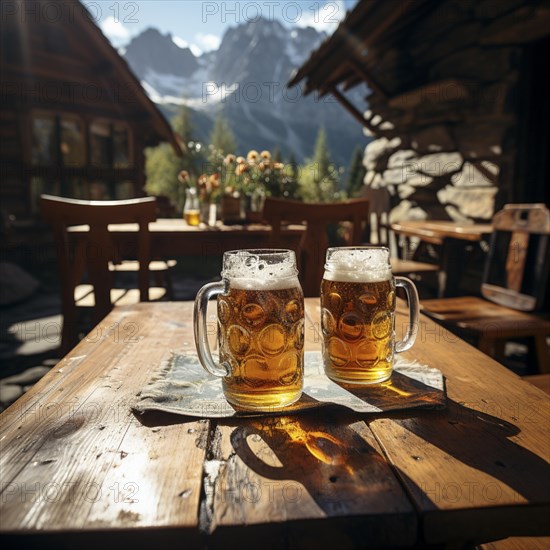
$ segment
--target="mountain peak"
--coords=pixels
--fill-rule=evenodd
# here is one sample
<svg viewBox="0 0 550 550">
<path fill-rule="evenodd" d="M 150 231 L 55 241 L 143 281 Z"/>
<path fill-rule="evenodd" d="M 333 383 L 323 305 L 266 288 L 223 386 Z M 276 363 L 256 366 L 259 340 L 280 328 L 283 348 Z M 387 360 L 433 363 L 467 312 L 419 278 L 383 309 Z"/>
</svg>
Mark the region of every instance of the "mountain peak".
<svg viewBox="0 0 550 550">
<path fill-rule="evenodd" d="M 198 67 L 197 60 L 189 48 L 182 48 L 174 43 L 171 33 L 165 35 L 155 28 L 149 27 L 132 39 L 126 48 L 125 57 L 137 75 L 143 79 L 149 68 L 159 72 L 169 74 L 174 72 L 174 67 L 178 68 L 178 73 L 185 75 L 191 75 Z"/>
<path fill-rule="evenodd" d="M 335 161 L 342 164 L 348 162 L 349 152 L 363 138 L 360 126 L 350 120 L 350 124 L 341 124 L 348 115 L 329 97 L 317 101 L 313 96 L 301 97 L 299 88 L 288 91 L 286 85 L 294 68 L 301 65 L 327 35 L 312 28 L 285 27 L 279 21 L 261 18 L 227 28 L 218 49 L 194 57 L 188 48 L 178 48 L 170 34 L 164 35 L 156 29 L 148 29 L 138 36 L 128 45 L 125 57 L 152 99 L 163 106 L 164 111 L 172 111 L 182 101 L 199 113 L 202 138 L 210 131 L 204 123 L 216 112 L 221 111 L 230 123 L 238 141 L 239 151 L 269 149 L 279 145 L 288 155 L 291 151 L 299 160 L 312 154 L 318 126 L 323 123 L 327 129 Z"/>
</svg>

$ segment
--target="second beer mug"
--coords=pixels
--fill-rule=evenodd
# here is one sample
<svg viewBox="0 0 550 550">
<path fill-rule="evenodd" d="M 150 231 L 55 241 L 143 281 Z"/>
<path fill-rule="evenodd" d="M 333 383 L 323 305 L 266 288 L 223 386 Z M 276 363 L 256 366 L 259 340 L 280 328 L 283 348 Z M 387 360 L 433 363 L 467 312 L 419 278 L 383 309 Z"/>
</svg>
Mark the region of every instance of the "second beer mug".
<svg viewBox="0 0 550 550">
<path fill-rule="evenodd" d="M 262 250 L 237 250 L 224 253 L 221 282 L 207 284 L 199 290 L 195 302 L 194 328 L 197 351 L 201 364 L 210 373 L 223 378 L 224 394 L 229 402 L 239 408 L 258 410 L 277 409 L 293 403 L 301 397 L 303 383 L 304 337 L 304 304 L 303 293 L 298 280 L 294 251 L 266 249 Z M 220 365 L 214 363 L 207 340 L 206 309 L 209 298 L 216 295 L 217 299 L 218 330 Z"/>
<path fill-rule="evenodd" d="M 413 345 L 416 338 L 419 312 L 417 291 L 412 281 L 403 277 L 392 277 L 389 250 L 381 247 L 342 247 L 328 249 L 324 274 L 321 286 L 321 325 L 323 337 L 323 354 L 325 370 L 329 377 L 340 382 L 356 384 L 372 384 L 382 382 L 390 378 L 392 373 L 394 353 L 405 351 Z M 395 286 L 403 287 L 406 291 L 410 313 L 407 333 L 403 341 L 395 342 Z"/>
</svg>

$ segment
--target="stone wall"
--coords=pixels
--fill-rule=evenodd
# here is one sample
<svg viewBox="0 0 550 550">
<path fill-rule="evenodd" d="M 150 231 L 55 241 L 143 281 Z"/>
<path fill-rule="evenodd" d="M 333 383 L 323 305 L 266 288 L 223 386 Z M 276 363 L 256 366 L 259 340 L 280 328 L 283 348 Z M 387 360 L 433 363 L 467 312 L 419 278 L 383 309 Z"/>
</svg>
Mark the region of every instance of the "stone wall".
<svg viewBox="0 0 550 550">
<path fill-rule="evenodd" d="M 479 2 L 464 0 L 447 0 L 411 23 L 368 55 L 371 74 L 385 94 L 378 90 L 367 97 L 370 109 L 365 114 L 367 133 L 374 137 L 365 150 L 364 163 L 366 170 L 365 185 L 372 187 L 388 186 L 393 195 L 392 220 L 429 218 L 481 221 L 489 220 L 498 206 L 507 201 L 512 184 L 517 147 L 518 91 L 524 44 L 540 33 L 538 15 L 541 2 L 527 3 L 521 0 L 486 0 Z"/>
</svg>

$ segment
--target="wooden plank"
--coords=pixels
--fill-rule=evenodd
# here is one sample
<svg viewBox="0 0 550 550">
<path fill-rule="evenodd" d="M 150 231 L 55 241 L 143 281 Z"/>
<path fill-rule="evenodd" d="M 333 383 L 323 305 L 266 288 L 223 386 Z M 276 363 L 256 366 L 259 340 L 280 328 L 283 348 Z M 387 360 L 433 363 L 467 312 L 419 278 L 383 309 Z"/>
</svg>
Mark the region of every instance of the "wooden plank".
<svg viewBox="0 0 550 550">
<path fill-rule="evenodd" d="M 249 226 L 231 226 L 219 225 L 212 228 L 205 226 L 193 227 L 188 225 L 181 219 L 161 219 L 149 224 L 152 242 L 151 247 L 157 258 L 169 258 L 181 256 L 217 256 L 221 257 L 224 251 L 246 248 L 264 248 L 270 245 L 271 227 L 264 224 L 256 224 Z M 130 258 L 135 246 L 137 230 L 137 224 L 113 224 L 108 226 L 113 240 L 119 249 L 125 251 L 125 257 Z M 280 246 L 296 251 L 306 226 L 290 225 L 281 232 L 282 241 Z M 69 229 L 70 234 L 77 241 L 79 232 L 83 234 L 87 231 L 87 226 L 76 226 Z"/>
<path fill-rule="evenodd" d="M 414 237 L 418 237 L 427 242 L 434 244 L 441 244 L 442 240 L 448 237 L 462 240 L 473 241 L 479 241 L 482 235 L 492 233 L 492 224 L 458 223 L 446 220 L 402 220 L 404 221 L 392 223 L 391 226 L 396 233 Z"/>
<path fill-rule="evenodd" d="M 2 532 L 43 531 L 54 534 L 64 530 L 94 531 L 154 527 L 160 536 L 176 529 L 180 532 L 179 542 L 198 538 L 198 513 L 208 421 L 175 422 L 164 414 L 138 420 L 130 410 L 130 404 L 149 377 L 152 369 L 171 354 L 170 350 L 192 348 L 192 304 L 165 304 L 160 308 L 152 310 L 149 303 L 133 306 L 130 310 L 118 308 L 56 368 L 2 415 Z"/>
<path fill-rule="evenodd" d="M 549 534 L 545 519 L 550 512 L 548 501 L 550 445 L 547 423 L 550 413 L 550 399 L 536 388 L 526 388 L 514 374 L 443 330 L 423 319 L 419 344 L 408 354 L 423 363 L 438 368 L 447 376 L 448 408 L 441 412 L 423 413 L 411 418 L 378 419 L 369 424 L 408 489 L 424 518 L 423 527 L 425 541 L 432 543 L 454 540 L 482 541 L 497 537 L 506 528 L 509 534 Z M 429 424 L 423 417 L 430 413 Z"/>
<path fill-rule="evenodd" d="M 524 6 L 491 22 L 484 31 L 484 35 L 479 42 L 483 45 L 521 44 L 537 42 L 535 41 L 542 39 L 550 33 L 550 7 L 546 5 L 534 6 Z"/>
<path fill-rule="evenodd" d="M 211 458 L 206 464 L 207 480 L 207 503 L 203 511 L 204 529 L 213 534 L 213 548 L 240 543 L 246 548 L 261 533 L 264 537 L 262 545 L 279 549 L 288 539 L 290 546 L 302 547 L 305 543 L 322 547 L 332 543 L 339 548 L 358 548 L 366 539 L 372 545 L 396 546 L 413 544 L 416 539 L 416 517 L 410 502 L 385 461 L 376 442 L 364 422 L 355 422 L 340 416 L 314 414 L 291 417 L 277 417 L 249 420 L 238 425 L 217 424 Z M 319 520 L 312 530 L 312 520 Z"/>
<path fill-rule="evenodd" d="M 437 103 L 463 100 L 469 97 L 469 93 L 465 85 L 454 79 L 447 79 L 422 86 L 414 90 L 411 90 L 390 98 L 388 102 L 389 107 L 399 109 L 414 109 L 424 103 Z"/>
<path fill-rule="evenodd" d="M 447 376 L 448 409 L 393 414 L 367 420 L 325 411 L 293 417 L 269 417 L 210 422 L 159 415 L 132 416 L 128 406 L 160 361 L 168 358 L 173 350 L 193 350 L 191 302 L 116 307 L 103 324 L 28 393 L 0 417 L 2 488 L 0 530 L 15 547 L 25 531 L 38 546 L 55 539 L 60 547 L 73 542 L 83 548 L 114 541 L 139 547 L 258 545 L 275 547 L 336 544 L 344 548 L 363 544 L 407 546 L 419 539 L 427 543 L 482 542 L 514 535 L 549 535 L 546 518 L 550 511 L 548 478 L 550 397 L 423 317 L 417 342 L 407 357 L 440 369 Z M 319 299 L 306 299 L 306 349 L 319 349 Z M 400 304 L 396 329 L 401 333 L 406 323 Z"/>
<path fill-rule="evenodd" d="M 404 413 L 369 421 L 368 425 L 412 498 L 421 517 L 421 539 L 433 544 L 462 541 L 484 542 L 512 535 L 549 535 L 550 531 L 546 519 L 550 512 L 550 482 L 548 461 L 550 457 L 550 399 L 547 394 L 522 382 L 520 378 L 422 315 L 417 342 L 405 356 L 441 370 L 446 377 L 449 404 L 445 411 L 422 411 L 412 415 Z M 400 305 L 396 326 L 398 334 L 403 331 L 407 322 Z M 313 324 L 319 321 L 319 307 L 312 303 L 307 309 Z"/>
</svg>

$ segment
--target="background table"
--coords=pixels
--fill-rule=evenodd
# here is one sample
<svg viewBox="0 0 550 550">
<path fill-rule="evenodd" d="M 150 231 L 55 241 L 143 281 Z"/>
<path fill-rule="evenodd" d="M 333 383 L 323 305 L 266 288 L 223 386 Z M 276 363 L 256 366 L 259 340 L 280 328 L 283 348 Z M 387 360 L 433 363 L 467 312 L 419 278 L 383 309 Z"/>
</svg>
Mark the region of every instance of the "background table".
<svg viewBox="0 0 550 550">
<path fill-rule="evenodd" d="M 158 258 L 165 258 L 177 256 L 219 256 L 221 261 L 223 251 L 246 248 L 261 248 L 269 245 L 271 238 L 271 226 L 263 224 L 207 226 L 203 224 L 199 226 L 190 226 L 181 219 L 167 219 L 159 219 L 149 224 L 151 234 L 151 246 L 152 254 Z M 131 257 L 135 249 L 135 238 L 138 228 L 137 224 L 110 224 L 109 229 L 115 242 L 124 255 Z M 306 227 L 295 225 L 286 227 L 281 236 L 285 246 L 296 251 L 300 240 Z M 79 234 L 85 234 L 88 226 L 73 226 L 70 231 L 77 239 Z"/>
<path fill-rule="evenodd" d="M 396 234 L 415 238 L 430 244 L 441 246 L 438 279 L 438 297 L 447 297 L 459 295 L 459 287 L 461 278 L 464 272 L 464 265 L 468 263 L 466 252 L 466 245 L 479 242 L 484 236 L 492 233 L 492 224 L 482 224 L 462 223 L 445 220 L 407 220 L 399 222 L 392 223 L 391 228 Z"/>
<path fill-rule="evenodd" d="M 549 396 L 423 317 L 416 346 L 405 355 L 442 371 L 447 378 L 448 406 L 444 411 L 427 410 L 365 416 L 321 409 L 294 417 L 221 420 L 188 419 L 159 413 L 135 417 L 129 406 L 157 366 L 175 350 L 193 350 L 192 302 L 146 304 L 116 309 L 56 367 L 0 417 L 1 470 L 0 531 L 7 542 L 44 548 L 46 543 L 81 548 L 126 544 L 133 548 L 248 547 L 261 548 L 301 547 L 408 546 L 420 541 L 428 544 L 480 542 L 512 535 L 550 535 L 549 459 L 550 455 Z M 306 350 L 321 349 L 318 299 L 307 299 Z M 313 453 L 299 440 L 320 433 L 324 434 Z M 396 391 L 395 399 L 407 398 Z M 400 316 L 397 329 L 406 321 Z"/>
</svg>

